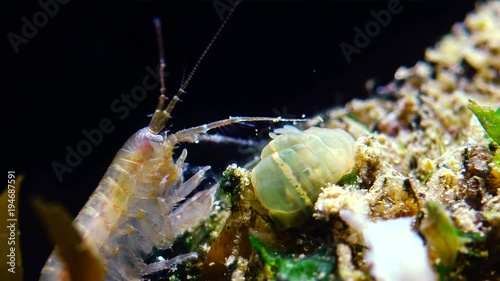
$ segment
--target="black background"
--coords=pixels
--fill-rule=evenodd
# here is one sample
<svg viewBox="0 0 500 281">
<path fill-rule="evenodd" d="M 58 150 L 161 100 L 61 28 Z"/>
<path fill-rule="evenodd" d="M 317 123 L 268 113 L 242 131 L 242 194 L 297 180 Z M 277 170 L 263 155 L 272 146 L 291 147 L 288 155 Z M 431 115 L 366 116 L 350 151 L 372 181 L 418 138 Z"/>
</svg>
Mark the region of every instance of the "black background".
<svg viewBox="0 0 500 281">
<path fill-rule="evenodd" d="M 60 7 L 59 11 L 27 44 L 19 45 L 19 53 L 15 54 L 7 38 L 8 32 L 21 33 L 23 15 L 30 19 L 41 8 L 33 1 L 0 1 L 1 21 L 2 110 L 4 126 L 2 133 L 5 168 L 27 176 L 21 192 L 21 238 L 26 280 L 35 279 L 51 249 L 42 230 L 29 206 L 29 198 L 35 194 L 64 205 L 75 216 L 96 186 L 117 151 L 130 135 L 146 125 L 156 103 L 158 92 L 154 91 L 124 120 L 119 120 L 109 107 L 123 93 L 130 94 L 132 87 L 142 84 L 146 66 L 155 66 L 158 60 L 157 47 L 152 18 L 158 16 L 162 19 L 166 59 L 168 64 L 167 87 L 170 93 L 177 89 L 185 66 L 191 68 L 221 23 L 212 1 L 109 1 L 105 2 L 74 0 Z M 431 46 L 450 30 L 453 23 L 463 20 L 467 12 L 474 8 L 474 2 L 403 1 L 403 12 L 392 16 L 391 21 L 348 65 L 339 47 L 340 42 L 353 43 L 355 26 L 362 28 L 372 19 L 369 11 L 386 9 L 387 1 L 262 1 L 248 0 L 239 6 L 196 74 L 181 104 L 174 110 L 169 129 L 173 131 L 233 116 L 276 116 L 276 111 L 296 116 L 309 115 L 344 103 L 355 97 L 367 98 L 364 82 L 373 78 L 383 83 L 390 80 L 399 65 L 413 66 L 416 61 L 423 59 L 425 48 Z M 62 182 L 58 181 L 51 167 L 53 161 L 64 163 L 66 145 L 73 147 L 84 138 L 81 131 L 95 129 L 103 118 L 111 118 L 116 127 L 71 173 L 65 174 Z M 211 145 L 189 145 L 188 162 L 196 165 L 209 164 L 219 173 L 228 162 L 242 159 L 233 146 Z M 215 132 L 238 137 L 252 135 L 253 129 L 248 126 L 236 125 Z"/>
</svg>

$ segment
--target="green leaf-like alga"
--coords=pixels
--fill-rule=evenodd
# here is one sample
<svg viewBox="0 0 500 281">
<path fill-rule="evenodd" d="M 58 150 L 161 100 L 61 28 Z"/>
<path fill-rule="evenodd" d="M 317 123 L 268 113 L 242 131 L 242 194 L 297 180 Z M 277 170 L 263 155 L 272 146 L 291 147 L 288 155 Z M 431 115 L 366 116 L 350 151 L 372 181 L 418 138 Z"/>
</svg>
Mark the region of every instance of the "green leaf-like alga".
<svg viewBox="0 0 500 281">
<path fill-rule="evenodd" d="M 500 144 L 500 106 L 495 110 L 491 108 L 481 106 L 470 100 L 469 108 L 476 116 L 485 130 L 488 134 L 495 142 Z"/>
<path fill-rule="evenodd" d="M 309 280 L 332 280 L 333 276 L 333 271 L 335 267 L 335 258 L 333 250 L 327 247 L 320 247 L 316 252 L 308 254 L 281 253 L 273 250 L 265 245 L 265 244 L 250 233 L 249 239 L 252 246 L 257 252 L 264 264 L 264 273 L 266 280 L 306 281 Z"/>
</svg>

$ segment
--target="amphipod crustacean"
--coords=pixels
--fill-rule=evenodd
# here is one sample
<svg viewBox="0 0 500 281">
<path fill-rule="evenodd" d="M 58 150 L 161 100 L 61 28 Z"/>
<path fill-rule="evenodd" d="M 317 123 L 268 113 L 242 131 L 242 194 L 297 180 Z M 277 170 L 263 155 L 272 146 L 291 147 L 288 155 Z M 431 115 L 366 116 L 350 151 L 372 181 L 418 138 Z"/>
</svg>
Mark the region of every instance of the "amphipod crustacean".
<svg viewBox="0 0 500 281">
<path fill-rule="evenodd" d="M 342 129 L 332 129 L 312 127 L 302 131 L 292 126 L 285 126 L 285 128 L 277 131 L 278 135 L 263 149 L 260 161 L 252 171 L 251 181 L 257 196 L 262 205 L 268 209 L 271 218 L 279 228 L 284 229 L 301 226 L 311 214 L 314 206 L 322 187 L 329 183 L 337 183 L 343 175 L 351 171 L 354 166 L 354 145 L 355 141 L 351 135 Z"/>
</svg>

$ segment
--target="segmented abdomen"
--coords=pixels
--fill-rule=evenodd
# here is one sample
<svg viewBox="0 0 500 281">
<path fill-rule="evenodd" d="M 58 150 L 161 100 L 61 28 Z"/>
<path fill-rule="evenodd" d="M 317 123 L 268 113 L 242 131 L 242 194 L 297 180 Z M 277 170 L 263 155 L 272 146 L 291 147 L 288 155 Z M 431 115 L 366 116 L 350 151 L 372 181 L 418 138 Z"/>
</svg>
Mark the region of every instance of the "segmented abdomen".
<svg viewBox="0 0 500 281">
<path fill-rule="evenodd" d="M 310 214 L 314 204 L 321 190 L 327 183 L 337 183 L 345 173 L 350 171 L 354 165 L 354 138 L 348 133 L 339 129 L 329 129 L 312 127 L 304 131 L 288 131 L 278 136 L 263 149 L 260 163 L 252 170 L 252 183 L 259 201 L 268 209 L 271 217 L 281 228 L 297 227 L 301 225 L 306 217 Z"/>
<path fill-rule="evenodd" d="M 97 188 L 76 218 L 74 222 L 87 244 L 94 248 L 95 252 L 101 257 L 107 271 L 107 280 L 135 280 L 140 279 L 142 270 L 145 266 L 143 259 L 151 250 L 153 246 L 160 248 L 167 248 L 174 238 L 169 213 L 182 196 L 196 187 L 183 185 L 182 178 L 182 167 L 186 153 L 184 152 L 175 164 L 172 159 L 172 146 L 150 140 L 147 128 L 139 131 L 128 140 L 115 157 Z M 62 273 L 60 261 L 53 251 L 42 272 L 41 280 L 62 280 Z M 203 170 L 198 181 L 192 184 L 197 185 L 203 176 Z"/>
</svg>

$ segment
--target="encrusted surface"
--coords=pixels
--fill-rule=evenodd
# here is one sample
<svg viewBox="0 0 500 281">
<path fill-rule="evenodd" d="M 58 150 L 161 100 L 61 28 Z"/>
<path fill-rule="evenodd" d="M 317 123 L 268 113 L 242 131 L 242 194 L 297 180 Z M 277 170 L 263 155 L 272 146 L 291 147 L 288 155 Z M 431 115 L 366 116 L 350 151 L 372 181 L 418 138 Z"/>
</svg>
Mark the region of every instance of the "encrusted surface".
<svg viewBox="0 0 500 281">
<path fill-rule="evenodd" d="M 426 215 L 425 202 L 437 202 L 442 205 L 451 219 L 455 228 L 461 233 L 476 234 L 481 237 L 493 237 L 492 232 L 498 231 L 499 192 L 498 169 L 493 160 L 497 147 L 487 136 L 476 118 L 468 108 L 469 98 L 481 105 L 496 109 L 500 104 L 499 72 L 500 68 L 500 3 L 493 2 L 478 6 L 476 11 L 468 15 L 464 23 L 458 23 L 453 26 L 451 34 L 447 35 L 433 48 L 429 48 L 425 54 L 425 60 L 410 68 L 402 67 L 396 71 L 395 81 L 378 90 L 391 96 L 391 100 L 383 98 L 351 101 L 342 110 L 336 109 L 326 113 L 326 127 L 341 127 L 358 136 L 355 158 L 359 173 L 357 186 L 341 186 L 333 185 L 326 187 L 316 203 L 316 218 L 331 220 L 338 216 L 341 209 L 369 215 L 372 220 L 412 217 L 416 223 L 415 230 L 419 230 L 417 217 Z M 481 246 L 475 245 L 461 249 L 464 256 L 456 261 L 449 275 L 461 280 L 476 278 L 500 278 L 493 263 L 498 260 L 499 251 L 489 251 L 489 257 L 482 260 L 490 265 L 477 270 L 474 276 L 467 274 L 478 260 L 469 253 L 475 250 L 480 251 Z M 345 261 L 347 254 L 343 254 L 340 275 L 348 279 L 357 279 L 354 268 L 363 268 L 364 264 L 354 262 L 353 270 L 347 270 L 349 263 Z M 371 130 L 362 135 L 346 126 L 345 115 L 353 118 Z M 351 233 L 334 231 L 339 241 L 349 242 Z M 431 256 L 434 266 L 440 262 Z M 351 251 L 356 248 L 354 243 L 350 243 Z"/>
<path fill-rule="evenodd" d="M 407 277 L 426 276 L 426 280 L 499 280 L 500 252 L 500 146 L 492 140 L 469 108 L 471 100 L 484 107 L 498 108 L 500 104 L 500 3 L 490 2 L 478 6 L 463 22 L 455 24 L 436 46 L 425 51 L 425 60 L 417 63 L 412 67 L 402 67 L 395 72 L 395 80 L 377 90 L 381 96 L 365 100 L 354 100 L 341 107 L 320 114 L 324 122 L 316 122 L 315 126 L 345 129 L 356 139 L 354 153 L 355 168 L 346 179 L 324 186 L 315 205 L 315 211 L 308 223 L 299 229 L 281 231 L 275 226 L 253 190 L 250 172 L 235 165 L 229 166 L 221 183 L 222 189 L 229 193 L 232 201 L 231 214 L 226 220 L 224 229 L 211 247 L 201 277 L 231 278 L 235 280 L 261 280 L 283 276 L 280 270 L 286 264 L 288 281 L 304 277 L 306 268 L 331 268 L 319 266 L 326 260 L 334 264 L 332 272 L 319 272 L 317 276 L 347 280 L 400 280 Z M 386 258 L 382 243 L 386 243 L 392 254 Z M 305 265 L 304 261 L 322 261 Z"/>
</svg>

